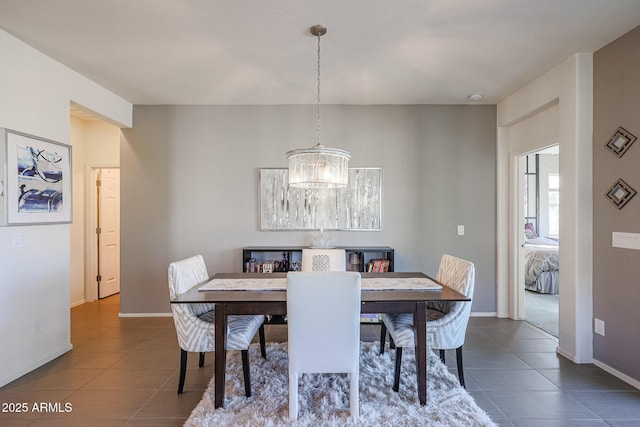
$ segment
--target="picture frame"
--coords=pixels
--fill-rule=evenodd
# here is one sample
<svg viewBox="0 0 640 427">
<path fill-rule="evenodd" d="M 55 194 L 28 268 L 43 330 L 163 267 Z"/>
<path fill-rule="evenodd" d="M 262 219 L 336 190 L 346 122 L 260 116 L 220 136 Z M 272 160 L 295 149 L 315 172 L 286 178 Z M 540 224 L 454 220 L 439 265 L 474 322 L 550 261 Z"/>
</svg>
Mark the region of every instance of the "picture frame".
<svg viewBox="0 0 640 427">
<path fill-rule="evenodd" d="M 2 142 L 0 163 L 3 167 L 0 188 L 0 226 L 71 223 L 72 219 L 72 151 L 71 146 L 59 142 L 9 129 L 3 128 L 0 132 L 0 138 Z"/>
<path fill-rule="evenodd" d="M 630 185 L 620 178 L 612 185 L 606 194 L 606 196 L 618 209 L 622 209 L 637 193 Z"/>
<path fill-rule="evenodd" d="M 621 158 L 636 140 L 636 136 L 631 133 L 625 129 L 620 126 L 611 137 L 607 143 L 606 146 L 609 150 L 619 158 Z"/>
<path fill-rule="evenodd" d="M 288 186 L 288 168 L 260 168 L 259 173 L 259 231 L 339 230 L 346 231 L 382 231 L 382 168 L 371 167 L 369 168 L 349 168 L 349 184 L 348 188 L 332 189 L 316 189 L 294 188 Z"/>
</svg>

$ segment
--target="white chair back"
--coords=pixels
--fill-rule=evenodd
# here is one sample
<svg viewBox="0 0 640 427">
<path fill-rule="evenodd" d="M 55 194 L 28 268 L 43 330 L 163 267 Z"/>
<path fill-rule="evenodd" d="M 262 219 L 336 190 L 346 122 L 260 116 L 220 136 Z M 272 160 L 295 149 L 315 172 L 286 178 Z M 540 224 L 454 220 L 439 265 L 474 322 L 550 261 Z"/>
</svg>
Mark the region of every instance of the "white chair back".
<svg viewBox="0 0 640 427">
<path fill-rule="evenodd" d="M 461 385 L 464 386 L 464 377 L 462 363 L 462 348 L 464 344 L 472 301 L 453 301 L 427 302 L 427 346 L 440 350 L 441 358 L 444 362 L 444 350 L 456 349 L 458 372 Z M 475 279 L 475 267 L 472 262 L 446 254 L 442 256 L 436 280 L 473 299 Z M 400 368 L 399 362 L 402 348 L 415 346 L 413 316 L 405 313 L 382 314 L 383 326 L 381 333 L 381 353 L 384 349 L 383 344 L 386 329 L 396 345 L 396 368 L 394 382 L 394 390 L 398 392 Z"/>
<path fill-rule="evenodd" d="M 171 305 L 179 346 L 181 350 L 178 394 L 182 394 L 185 380 L 188 352 L 200 352 L 200 357 L 199 367 L 204 365 L 204 353 L 215 351 L 215 303 L 180 303 Z M 257 331 L 260 330 L 260 339 L 262 354 L 265 358 L 263 315 L 232 315 L 227 318 L 226 350 L 241 350 L 245 383 L 245 392 L 247 396 L 251 396 L 248 350 L 250 344 Z M 205 282 L 209 279 L 204 259 L 200 254 L 180 261 L 172 262 L 168 269 L 168 277 L 170 298 L 174 299 L 200 283 Z"/>
<path fill-rule="evenodd" d="M 455 257 L 451 255 L 446 254 L 442 256 L 436 280 L 471 298 L 473 297 L 473 290 L 475 279 L 475 271 L 474 264 L 466 260 Z"/>
<path fill-rule="evenodd" d="M 178 296 L 184 293 L 196 285 L 205 281 L 209 278 L 206 266 L 202 255 L 196 255 L 180 261 L 172 262 L 169 267 L 168 272 L 169 291 L 170 299 L 174 299 Z M 194 338 L 189 319 L 214 310 L 215 305 L 211 303 L 203 303 L 201 304 L 171 304 L 171 307 L 176 328 L 179 346 L 183 349 L 189 351 L 200 351 L 200 344 L 194 344 L 194 341 L 200 342 L 203 340 L 212 340 L 203 336 Z M 204 335 L 208 332 L 204 331 L 200 335 Z"/>
<path fill-rule="evenodd" d="M 358 272 L 288 272 L 287 279 L 288 351 L 289 357 L 289 411 L 290 419 L 297 419 L 298 409 L 298 376 L 303 373 L 348 373 L 350 377 L 350 400 L 351 416 L 358 417 L 358 383 L 359 373 L 361 278 Z"/>
<path fill-rule="evenodd" d="M 303 272 L 318 271 L 334 271 L 341 272 L 346 271 L 346 253 L 345 249 L 320 249 L 308 248 L 302 250 L 302 262 L 301 269 Z"/>
<path fill-rule="evenodd" d="M 446 314 L 437 320 L 428 322 L 427 333 L 427 344 L 439 349 L 455 349 L 464 345 L 467 325 L 470 316 L 472 301 L 456 302 L 427 302 L 427 308 L 436 310 Z M 442 256 L 437 276 L 437 280 L 445 285 L 454 289 L 472 299 L 474 291 L 475 279 L 475 267 L 472 262 L 446 254 Z"/>
</svg>

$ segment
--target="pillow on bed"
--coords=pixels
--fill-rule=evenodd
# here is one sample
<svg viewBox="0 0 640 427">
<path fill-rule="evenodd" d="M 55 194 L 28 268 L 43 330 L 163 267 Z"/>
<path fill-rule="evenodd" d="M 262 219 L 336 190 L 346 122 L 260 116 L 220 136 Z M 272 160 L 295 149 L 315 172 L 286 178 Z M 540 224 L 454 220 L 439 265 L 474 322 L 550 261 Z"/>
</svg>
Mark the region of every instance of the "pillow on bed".
<svg viewBox="0 0 640 427">
<path fill-rule="evenodd" d="M 538 236 L 535 232 L 535 228 L 533 224 L 529 223 L 526 223 L 525 226 L 525 237 L 528 239 L 532 239 L 538 237 Z"/>
</svg>

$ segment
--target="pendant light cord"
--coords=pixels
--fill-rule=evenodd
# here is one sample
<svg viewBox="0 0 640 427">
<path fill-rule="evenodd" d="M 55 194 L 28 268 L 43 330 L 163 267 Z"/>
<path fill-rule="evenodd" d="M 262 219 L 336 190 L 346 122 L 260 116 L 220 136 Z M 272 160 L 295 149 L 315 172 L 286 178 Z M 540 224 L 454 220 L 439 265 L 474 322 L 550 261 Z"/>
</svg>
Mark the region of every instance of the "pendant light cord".
<svg viewBox="0 0 640 427">
<path fill-rule="evenodd" d="M 321 35 L 319 33 L 317 36 L 317 95 L 317 145 L 319 146 L 321 145 L 320 140 L 320 124 L 321 120 L 320 113 L 320 39 Z"/>
</svg>

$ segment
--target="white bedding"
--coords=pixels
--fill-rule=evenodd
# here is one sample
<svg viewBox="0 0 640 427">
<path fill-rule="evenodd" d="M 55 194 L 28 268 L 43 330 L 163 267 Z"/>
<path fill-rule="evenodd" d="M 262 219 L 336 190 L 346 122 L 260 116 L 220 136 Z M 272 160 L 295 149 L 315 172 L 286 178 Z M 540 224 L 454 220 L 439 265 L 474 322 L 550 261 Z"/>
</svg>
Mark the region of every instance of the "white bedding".
<svg viewBox="0 0 640 427">
<path fill-rule="evenodd" d="M 534 238 L 525 238 L 525 288 L 541 293 L 558 294 L 558 274 L 559 269 L 558 242 L 552 239 L 540 237 Z"/>
</svg>

